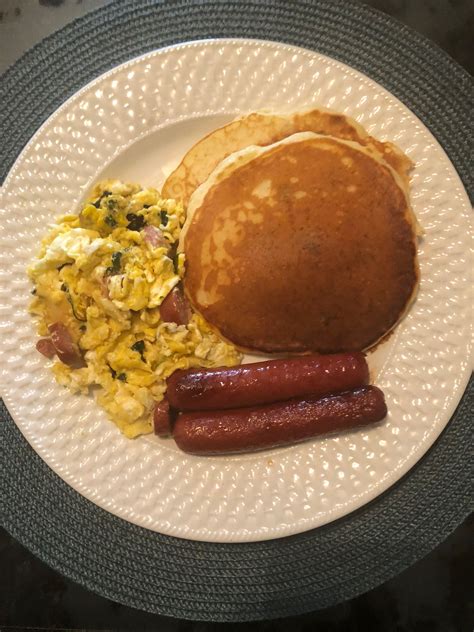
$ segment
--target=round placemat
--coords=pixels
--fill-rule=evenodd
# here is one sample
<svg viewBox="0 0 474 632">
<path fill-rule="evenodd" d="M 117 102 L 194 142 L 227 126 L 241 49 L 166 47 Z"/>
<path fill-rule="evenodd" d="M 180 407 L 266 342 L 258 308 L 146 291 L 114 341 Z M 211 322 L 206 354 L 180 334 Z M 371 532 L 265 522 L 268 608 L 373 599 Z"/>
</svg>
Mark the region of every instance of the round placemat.
<svg viewBox="0 0 474 632">
<path fill-rule="evenodd" d="M 332 605 L 368 590 L 395 575 L 437 545 L 465 518 L 471 508 L 471 478 L 469 470 L 474 383 L 472 379 L 458 408 L 443 434 L 420 462 L 396 485 L 371 503 L 344 518 L 313 531 L 283 539 L 249 544 L 215 544 L 182 540 L 148 531 L 111 515 L 72 490 L 36 454 L 22 436 L 5 407 L 1 405 L 0 515 L 5 528 L 41 559 L 65 575 L 100 594 L 130 606 L 175 617 L 220 621 L 254 620 L 296 614 Z M 243 37 L 275 40 L 306 47 L 343 61 L 381 83 L 419 116 L 444 147 L 473 199 L 473 175 L 470 170 L 470 113 L 473 91 L 470 76 L 434 45 L 407 28 L 365 6 L 349 2 L 326 0 L 308 2 L 175 0 L 168 3 L 136 0 L 116 2 L 75 21 L 31 50 L 2 77 L 0 127 L 3 142 L 0 175 L 2 181 L 24 145 L 41 124 L 68 96 L 104 71 L 142 53 L 177 42 L 212 37 Z"/>
</svg>

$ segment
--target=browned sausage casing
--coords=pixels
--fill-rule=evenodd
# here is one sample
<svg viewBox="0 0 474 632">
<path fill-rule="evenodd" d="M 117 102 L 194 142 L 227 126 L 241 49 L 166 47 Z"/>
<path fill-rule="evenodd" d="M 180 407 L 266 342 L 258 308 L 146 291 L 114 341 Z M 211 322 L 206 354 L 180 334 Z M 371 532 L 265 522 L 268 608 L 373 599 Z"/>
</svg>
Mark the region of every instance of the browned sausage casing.
<svg viewBox="0 0 474 632">
<path fill-rule="evenodd" d="M 160 402 L 156 402 L 153 413 L 153 426 L 155 434 L 162 437 L 170 435 L 172 431 L 171 422 L 171 412 L 168 400 L 166 397 Z"/>
<path fill-rule="evenodd" d="M 189 304 L 180 287 L 178 286 L 171 290 L 159 307 L 160 315 L 161 319 L 165 322 L 173 322 L 179 325 L 186 325 L 189 323 L 190 315 L 190 311 Z"/>
<path fill-rule="evenodd" d="M 278 359 L 228 368 L 176 371 L 167 379 L 167 393 L 171 406 L 181 410 L 205 410 L 244 407 L 307 396 L 320 396 L 349 390 L 367 384 L 369 380 L 369 370 L 364 354 L 360 352 L 326 355 L 316 355 L 285 359 Z"/>
<path fill-rule="evenodd" d="M 374 386 L 366 386 L 355 390 L 319 399 L 309 398 L 297 399 L 253 408 L 200 412 L 190 412 L 181 414 L 177 419 L 174 427 L 173 436 L 178 446 L 185 452 L 200 455 L 214 455 L 254 451 L 293 444 L 318 435 L 355 428 L 380 421 L 386 416 L 387 410 L 382 391 Z"/>
</svg>

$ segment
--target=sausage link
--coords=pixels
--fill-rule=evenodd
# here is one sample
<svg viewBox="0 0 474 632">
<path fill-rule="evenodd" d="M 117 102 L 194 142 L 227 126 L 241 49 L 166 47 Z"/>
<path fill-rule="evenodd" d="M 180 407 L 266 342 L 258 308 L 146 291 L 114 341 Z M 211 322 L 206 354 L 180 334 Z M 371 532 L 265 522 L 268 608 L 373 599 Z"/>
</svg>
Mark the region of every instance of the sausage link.
<svg viewBox="0 0 474 632">
<path fill-rule="evenodd" d="M 307 396 L 321 396 L 353 389 L 369 383 L 369 370 L 364 354 L 360 352 L 326 355 L 316 355 L 266 361 L 229 368 L 225 367 L 212 369 L 177 371 L 167 379 L 167 393 L 171 406 L 181 410 L 205 410 L 244 407 Z"/>
<path fill-rule="evenodd" d="M 162 401 L 156 402 L 153 413 L 153 426 L 155 434 L 161 437 L 169 436 L 172 432 L 171 421 L 171 412 L 168 400 L 165 397 Z"/>
<path fill-rule="evenodd" d="M 278 447 L 297 443 L 316 436 L 355 428 L 380 421 L 386 416 L 387 410 L 382 391 L 374 386 L 366 386 L 355 390 L 319 399 L 315 398 L 296 399 L 285 402 L 243 409 L 182 413 L 177 419 L 174 426 L 173 435 L 177 444 L 183 451 L 199 455 L 214 455 L 247 452 Z"/>
</svg>

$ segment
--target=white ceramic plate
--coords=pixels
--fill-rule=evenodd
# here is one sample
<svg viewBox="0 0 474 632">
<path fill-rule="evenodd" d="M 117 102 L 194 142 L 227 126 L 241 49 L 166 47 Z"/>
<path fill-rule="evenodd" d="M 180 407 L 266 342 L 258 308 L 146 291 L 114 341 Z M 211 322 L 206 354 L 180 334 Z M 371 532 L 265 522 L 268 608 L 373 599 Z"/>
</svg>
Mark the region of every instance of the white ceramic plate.
<svg viewBox="0 0 474 632">
<path fill-rule="evenodd" d="M 423 455 L 446 425 L 463 391 L 469 374 L 470 317 L 469 202 L 458 176 L 443 150 L 422 123 L 392 95 L 363 75 L 325 56 L 287 45 L 247 40 L 221 40 L 190 43 L 149 53 L 108 72 L 78 92 L 47 120 L 22 152 L 4 183 L 2 194 L 1 270 L 2 394 L 13 419 L 34 449 L 58 475 L 91 501 L 133 523 L 174 536 L 211 541 L 252 541 L 289 535 L 322 525 L 357 509 L 391 486 Z M 390 412 L 385 423 L 377 427 L 258 454 L 223 458 L 197 458 L 179 452 L 173 441 L 147 436 L 134 441 L 125 439 L 90 398 L 71 395 L 56 384 L 44 358 L 35 351 L 36 330 L 27 311 L 31 288 L 24 272 L 50 222 L 59 214 L 76 209 L 93 182 L 107 175 L 158 187 L 188 147 L 205 133 L 243 113 L 257 109 L 292 110 L 321 105 L 355 116 L 374 136 L 396 142 L 417 164 L 412 177 L 412 205 L 426 234 L 420 246 L 421 286 L 417 301 L 394 335 L 369 358 L 374 380 L 384 390 Z"/>
</svg>

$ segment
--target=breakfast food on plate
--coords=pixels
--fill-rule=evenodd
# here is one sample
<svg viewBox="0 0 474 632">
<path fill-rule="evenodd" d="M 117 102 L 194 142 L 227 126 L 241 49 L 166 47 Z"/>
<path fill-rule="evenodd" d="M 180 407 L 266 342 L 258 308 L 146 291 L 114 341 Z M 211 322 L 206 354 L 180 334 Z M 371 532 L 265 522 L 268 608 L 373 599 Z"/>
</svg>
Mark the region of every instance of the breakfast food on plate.
<svg viewBox="0 0 474 632">
<path fill-rule="evenodd" d="M 165 322 L 173 322 L 179 325 L 187 325 L 191 317 L 190 307 L 180 287 L 174 287 L 164 299 L 159 308 L 161 319 Z"/>
<path fill-rule="evenodd" d="M 158 426 L 162 434 L 166 428 L 165 403 L 160 406 L 166 389 L 166 378 L 178 368 L 229 366 L 239 363 L 241 357 L 234 347 L 221 340 L 198 314 L 189 314 L 179 286 L 183 272 L 183 256 L 173 253 L 184 218 L 183 205 L 161 198 L 157 190 L 113 181 L 107 181 L 97 185 L 78 215 L 68 215 L 59 219 L 44 239 L 38 258 L 31 265 L 29 273 L 34 285 L 31 312 L 39 317 L 38 332 L 43 338 L 38 342 L 37 349 L 48 357 L 58 356 L 53 371 L 58 382 L 74 391 L 87 392 L 91 386 L 99 386 L 98 402 L 127 437 L 148 433 Z"/>
<path fill-rule="evenodd" d="M 177 444 L 182 450 L 193 454 L 212 455 L 245 452 L 278 447 L 297 443 L 312 437 L 333 432 L 357 428 L 378 422 L 386 416 L 387 410 L 383 394 L 376 386 L 365 386 L 359 389 L 322 398 L 312 397 L 295 399 L 258 407 L 192 412 L 187 412 L 178 416 L 174 425 L 173 436 Z"/>
<path fill-rule="evenodd" d="M 172 432 L 172 414 L 166 394 L 160 402 L 156 402 L 153 411 L 153 431 L 158 436 L 164 437 L 169 436 Z"/>
<path fill-rule="evenodd" d="M 185 291 L 192 305 L 221 335 L 241 348 L 263 352 L 309 352 L 332 353 L 371 348 L 400 321 L 414 298 L 418 284 L 416 241 L 416 223 L 402 179 L 375 150 L 353 142 L 303 131 L 267 147 L 249 147 L 226 158 L 191 196 L 178 250 L 186 256 Z"/>
<path fill-rule="evenodd" d="M 174 372 L 167 380 L 167 397 L 173 407 L 180 410 L 202 410 L 246 407 L 307 396 L 321 396 L 353 389 L 369 383 L 369 370 L 365 356 L 361 351 L 343 354 L 306 356 L 258 362 L 228 368 L 224 367 L 213 369 L 192 369 Z"/>
<path fill-rule="evenodd" d="M 267 146 L 298 132 L 309 131 L 352 141 L 376 150 L 397 172 L 406 184 L 408 184 L 408 173 L 412 165 L 410 159 L 393 143 L 379 141 L 368 134 L 363 127 L 353 119 L 340 113 L 319 108 L 296 113 L 282 114 L 263 112 L 255 112 L 240 117 L 228 124 L 212 132 L 196 143 L 186 154 L 178 166 L 167 178 L 162 189 L 163 196 L 176 199 L 187 205 L 191 195 L 208 177 L 221 161 L 231 154 L 252 145 Z"/>
<path fill-rule="evenodd" d="M 323 434 L 352 429 L 379 422 L 388 413 L 382 391 L 369 384 L 369 371 L 365 353 L 397 325 L 414 299 L 419 281 L 416 244 L 418 227 L 409 202 L 408 175 L 412 162 L 396 145 L 371 137 L 357 122 L 342 114 L 320 109 L 288 114 L 250 113 L 212 132 L 193 146 L 166 181 L 161 192 L 111 179 L 96 186 L 78 214 L 62 216 L 42 241 L 41 252 L 28 271 L 34 285 L 31 312 L 38 317 L 38 351 L 51 360 L 56 381 L 75 392 L 87 393 L 96 386 L 98 402 L 128 438 L 152 432 L 161 437 L 172 435 L 180 449 L 198 455 L 230 454 L 288 445 Z M 242 365 L 241 350 L 289 355 Z"/>
</svg>

